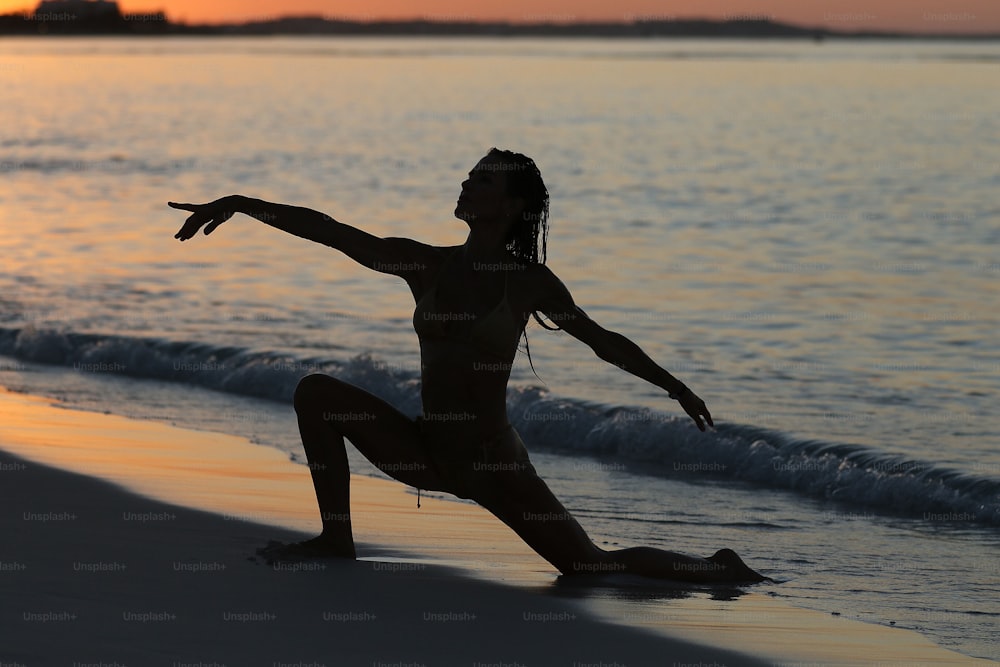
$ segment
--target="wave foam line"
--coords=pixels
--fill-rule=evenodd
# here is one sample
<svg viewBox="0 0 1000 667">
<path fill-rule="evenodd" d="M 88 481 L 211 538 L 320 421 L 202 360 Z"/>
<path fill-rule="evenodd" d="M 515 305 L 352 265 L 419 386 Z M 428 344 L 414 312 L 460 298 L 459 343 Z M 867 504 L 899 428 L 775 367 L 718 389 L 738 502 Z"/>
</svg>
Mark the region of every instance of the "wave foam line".
<svg viewBox="0 0 1000 667">
<path fill-rule="evenodd" d="M 798 440 L 780 432 L 739 424 L 719 424 L 715 430 L 701 434 L 686 417 L 626 406 L 610 406 L 559 397 L 539 388 L 511 388 L 507 395 L 510 419 L 532 447 L 572 456 L 601 458 L 648 466 L 643 472 L 669 477 L 693 476 L 738 479 L 811 497 L 848 502 L 879 513 L 908 515 L 941 522 L 1000 524 L 1000 481 L 857 445 Z M 229 393 L 289 402 L 299 378 L 314 372 L 331 374 L 380 396 L 406 414 L 420 414 L 419 376 L 392 367 L 367 354 L 347 360 L 299 359 L 280 354 L 197 343 L 28 328 L 0 328 L 0 354 L 34 362 L 70 367 L 82 372 L 106 372 L 127 376 L 184 382 Z"/>
<path fill-rule="evenodd" d="M 799 440 L 779 432 L 741 424 L 719 424 L 714 431 L 703 433 L 697 430 L 686 415 L 671 415 L 647 409 L 597 405 L 555 397 L 537 389 L 519 389 L 510 396 L 512 419 L 531 445 L 564 454 L 592 456 L 647 465 L 644 473 L 675 477 L 692 476 L 738 479 L 811 497 L 845 502 L 887 514 L 901 514 L 939 522 L 1000 524 L 1000 481 L 857 445 Z"/>
</svg>

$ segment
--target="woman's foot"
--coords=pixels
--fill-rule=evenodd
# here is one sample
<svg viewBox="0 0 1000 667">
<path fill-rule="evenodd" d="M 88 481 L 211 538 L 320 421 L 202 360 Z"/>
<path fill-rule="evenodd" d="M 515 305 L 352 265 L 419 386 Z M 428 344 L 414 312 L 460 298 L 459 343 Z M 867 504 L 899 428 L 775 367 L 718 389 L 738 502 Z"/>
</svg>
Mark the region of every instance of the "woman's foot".
<svg viewBox="0 0 1000 667">
<path fill-rule="evenodd" d="M 743 582 L 751 582 L 774 581 L 758 573 L 747 566 L 733 550 L 726 548 L 719 551 L 705 559 L 720 566 L 724 569 L 720 574 L 720 581 Z"/>
<path fill-rule="evenodd" d="M 328 557 L 340 557 L 354 559 L 356 558 L 356 554 L 353 541 L 347 542 L 343 540 L 332 537 L 325 534 L 291 545 L 307 553 L 311 553 L 317 556 Z"/>
<path fill-rule="evenodd" d="M 305 541 L 294 543 L 285 543 L 274 541 L 270 541 L 267 546 L 258 549 L 256 553 L 271 565 L 275 562 L 305 560 L 320 558 L 348 558 L 352 560 L 356 558 L 353 544 L 346 545 L 342 542 L 323 535 Z"/>
</svg>

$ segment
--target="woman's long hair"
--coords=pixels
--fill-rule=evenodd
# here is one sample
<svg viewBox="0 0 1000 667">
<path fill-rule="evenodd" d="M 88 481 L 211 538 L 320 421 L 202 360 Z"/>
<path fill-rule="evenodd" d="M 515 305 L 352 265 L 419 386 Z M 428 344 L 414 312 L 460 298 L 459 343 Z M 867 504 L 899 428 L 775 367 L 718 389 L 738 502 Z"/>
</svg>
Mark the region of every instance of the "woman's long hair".
<svg viewBox="0 0 1000 667">
<path fill-rule="evenodd" d="M 506 241 L 506 250 L 520 261 L 529 264 L 545 264 L 549 223 L 549 195 L 538 168 L 532 159 L 520 153 L 494 148 L 489 149 L 488 157 L 498 160 L 504 167 L 508 195 L 523 199 L 524 205 L 520 218 L 511 228 Z M 539 325 L 548 330 L 558 330 L 558 327 L 548 326 L 541 318 L 538 311 L 533 311 L 532 315 Z M 521 331 L 525 341 L 525 349 L 533 372 L 533 364 L 531 360 L 526 331 Z"/>
<path fill-rule="evenodd" d="M 506 181 L 508 195 L 523 199 L 524 206 L 520 219 L 512 226 L 507 238 L 506 250 L 525 263 L 545 263 L 548 228 L 549 208 L 549 195 L 538 168 L 532 159 L 522 154 L 506 150 L 501 150 L 494 147 L 489 150 L 488 157 L 495 159 L 503 165 Z"/>
</svg>

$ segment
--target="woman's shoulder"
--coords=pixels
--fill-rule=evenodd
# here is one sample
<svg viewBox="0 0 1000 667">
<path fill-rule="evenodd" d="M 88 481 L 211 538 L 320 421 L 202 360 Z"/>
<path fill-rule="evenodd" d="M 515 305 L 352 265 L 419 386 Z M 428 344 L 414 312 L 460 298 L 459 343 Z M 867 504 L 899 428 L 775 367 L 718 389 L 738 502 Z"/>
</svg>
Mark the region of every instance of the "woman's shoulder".
<svg viewBox="0 0 1000 667">
<path fill-rule="evenodd" d="M 567 288 L 558 277 L 548 266 L 538 263 L 523 263 L 520 270 L 516 272 L 517 289 L 534 310 L 541 304 L 554 300 L 563 301 L 572 299 Z"/>
<path fill-rule="evenodd" d="M 421 270 L 437 271 L 443 264 L 460 246 L 440 246 L 429 244 L 409 238 L 397 237 L 393 241 L 404 246 L 408 254 L 414 261 L 418 262 Z"/>
<path fill-rule="evenodd" d="M 519 271 L 526 281 L 542 286 L 550 286 L 556 283 L 561 283 L 556 275 L 547 265 L 539 263 L 521 263 Z"/>
</svg>

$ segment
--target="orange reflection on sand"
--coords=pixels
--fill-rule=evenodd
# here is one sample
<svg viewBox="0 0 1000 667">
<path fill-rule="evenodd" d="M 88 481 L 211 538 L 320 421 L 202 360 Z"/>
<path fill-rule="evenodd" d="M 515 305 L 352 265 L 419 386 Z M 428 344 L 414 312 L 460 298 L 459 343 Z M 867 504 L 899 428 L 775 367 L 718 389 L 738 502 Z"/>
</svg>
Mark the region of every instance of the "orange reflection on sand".
<svg viewBox="0 0 1000 667">
<path fill-rule="evenodd" d="M 289 461 L 278 450 L 253 445 L 233 436 L 184 430 L 160 424 L 94 413 L 60 409 L 46 399 L 5 393 L 0 395 L 4 417 L 0 432 L 4 449 L 24 457 L 50 465 L 112 480 L 147 496 L 217 512 L 275 522 L 286 517 L 293 517 L 300 528 L 308 527 L 314 505 L 306 469 Z"/>
<path fill-rule="evenodd" d="M 0 449 L 33 461 L 115 482 L 130 490 L 155 499 L 214 512 L 233 519 L 270 524 L 314 534 L 320 529 L 316 503 L 307 467 L 291 462 L 284 452 L 229 435 L 188 430 L 157 423 L 59 408 L 49 399 L 0 391 Z M 355 475 L 352 479 L 352 518 L 359 556 L 402 557 L 415 554 L 481 569 L 485 550 L 491 560 L 524 567 L 518 577 L 549 581 L 556 573 L 499 521 L 477 506 L 424 497 L 418 510 L 415 497 L 397 483 Z M 269 539 L 262 533 L 260 547 Z M 67 499 L 67 511 L 72 510 L 72 501 Z"/>
</svg>

